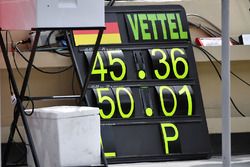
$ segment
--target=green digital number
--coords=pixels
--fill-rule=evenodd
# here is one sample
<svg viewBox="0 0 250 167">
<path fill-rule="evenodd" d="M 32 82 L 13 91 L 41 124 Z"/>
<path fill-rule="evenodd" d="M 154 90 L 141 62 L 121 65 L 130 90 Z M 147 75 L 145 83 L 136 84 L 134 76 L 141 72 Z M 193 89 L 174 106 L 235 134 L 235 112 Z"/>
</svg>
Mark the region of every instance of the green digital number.
<svg viewBox="0 0 250 167">
<path fill-rule="evenodd" d="M 122 55 L 122 51 L 118 50 L 113 50 L 115 51 L 107 51 L 108 56 L 109 60 L 109 64 L 112 65 L 116 63 L 120 64 L 122 71 L 120 75 L 121 76 L 116 76 L 114 72 L 112 71 L 111 70 L 110 75 L 112 79 L 112 80 L 116 81 L 120 81 L 123 80 L 126 74 L 126 66 L 122 59 L 121 59 L 117 57 L 113 58 L 113 56 L 111 55 L 115 54 Z"/>
<path fill-rule="evenodd" d="M 122 118 L 130 118 L 132 115 L 134 111 L 134 100 L 131 92 L 129 88 L 120 87 L 115 89 L 115 95 L 118 108 L 118 110 Z M 102 95 L 106 92 L 111 92 L 111 89 L 109 88 L 97 88 L 96 91 L 97 93 L 98 103 L 102 103 L 105 101 L 107 101 L 110 105 L 110 111 L 106 114 L 104 114 L 108 112 L 104 112 L 104 110 L 100 108 L 100 115 L 102 119 L 109 119 L 113 117 L 116 109 L 115 103 L 115 99 L 112 99 L 110 94 L 106 95 Z M 129 97 L 130 104 L 130 108 L 128 108 L 128 112 L 126 113 L 124 113 L 124 108 L 122 108 L 122 105 L 121 96 L 125 96 L 124 95 Z M 121 93 L 122 91 L 123 93 L 123 94 Z"/>
<path fill-rule="evenodd" d="M 159 59 L 159 63 L 165 65 L 166 70 L 165 74 L 162 75 L 160 74 L 158 69 L 155 69 L 154 71 L 155 75 L 157 78 L 158 79 L 162 80 L 167 78 L 169 76 L 170 72 L 170 66 L 168 62 L 167 61 L 167 56 L 165 52 L 161 49 L 152 49 L 151 54 L 152 56 L 156 56 L 157 51 L 158 52 L 163 56 L 161 57 L 163 58 Z"/>
<path fill-rule="evenodd" d="M 93 69 L 91 74 L 94 75 L 101 75 L 101 81 L 104 81 L 105 79 L 105 74 L 109 73 L 108 72 L 108 70 L 104 68 L 104 65 L 100 52 L 97 52 L 96 58 L 94 64 Z M 99 69 L 96 69 L 97 63 L 97 59 L 99 63 Z"/>
<path fill-rule="evenodd" d="M 108 101 L 110 103 L 111 109 L 109 113 L 109 114 L 106 115 L 103 110 L 104 109 L 100 109 L 100 115 L 102 119 L 108 119 L 112 118 L 113 114 L 114 116 L 115 108 L 115 103 L 113 99 L 108 96 L 103 96 L 102 93 L 103 92 L 111 90 L 108 88 L 98 88 L 96 89 L 98 97 L 98 101 L 99 103 L 103 103 L 104 101 Z"/>
<path fill-rule="evenodd" d="M 177 107 L 177 99 L 175 94 L 173 90 L 168 86 L 160 86 L 159 89 L 160 101 L 163 113 L 165 114 L 163 115 L 170 117 L 168 116 L 173 116 L 176 111 Z M 170 92 L 172 96 L 174 101 L 174 105 L 173 109 L 169 112 L 167 110 L 164 103 L 163 91 L 166 90 Z"/>
<path fill-rule="evenodd" d="M 193 109 L 192 102 L 192 97 L 190 91 L 191 90 L 189 90 L 187 85 L 184 85 L 182 89 L 180 90 L 179 91 L 180 96 L 181 95 L 185 93 L 187 97 L 188 105 L 188 116 L 192 116 L 192 107 Z"/>
<path fill-rule="evenodd" d="M 122 118 L 130 118 L 133 113 L 134 109 L 134 101 L 133 97 L 131 93 L 128 89 L 124 88 L 117 88 L 116 91 L 116 96 L 118 107 L 119 112 Z M 130 106 L 131 104 L 129 112 L 126 114 L 124 113 L 121 105 L 120 96 L 120 91 L 122 91 L 127 92 L 125 93 L 129 96 L 130 100 Z"/>
<path fill-rule="evenodd" d="M 184 79 L 187 75 L 189 70 L 189 67 L 187 62 L 186 59 L 185 59 L 182 57 L 177 57 L 176 59 L 175 54 L 177 52 L 178 52 L 183 55 L 185 55 L 185 52 L 179 48 L 175 48 L 171 49 L 171 54 L 170 52 L 173 69 L 174 74 L 176 77 L 176 78 L 180 79 Z M 184 66 L 184 70 L 183 74 L 179 74 L 178 71 L 177 67 L 177 63 L 179 63 L 182 62 Z"/>
</svg>

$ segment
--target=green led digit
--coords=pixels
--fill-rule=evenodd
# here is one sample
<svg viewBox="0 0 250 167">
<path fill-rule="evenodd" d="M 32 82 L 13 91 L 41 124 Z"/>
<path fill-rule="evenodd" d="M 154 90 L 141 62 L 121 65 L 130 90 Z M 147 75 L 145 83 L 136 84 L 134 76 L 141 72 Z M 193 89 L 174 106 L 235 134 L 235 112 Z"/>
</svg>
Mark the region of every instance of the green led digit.
<svg viewBox="0 0 250 167">
<path fill-rule="evenodd" d="M 109 60 L 109 64 L 112 65 L 115 63 L 121 64 L 120 65 L 122 69 L 122 72 L 120 76 L 116 76 L 114 72 L 112 71 L 111 70 L 110 75 L 112 79 L 112 80 L 116 81 L 120 81 L 123 80 L 124 76 L 125 78 L 126 72 L 126 66 L 123 60 L 119 58 L 115 57 L 117 58 L 113 58 L 112 55 L 113 54 L 121 54 L 123 53 L 119 50 L 116 50 L 112 51 L 107 51 L 108 56 Z"/>
<path fill-rule="evenodd" d="M 162 123 L 161 126 L 162 133 L 163 135 L 163 139 L 165 147 L 165 153 L 166 155 L 170 153 L 169 150 L 169 142 L 173 142 L 177 140 L 179 137 L 179 133 L 177 128 L 174 124 L 170 123 Z M 174 134 L 173 136 L 169 136 L 167 133 L 166 128 L 172 128 L 174 130 Z"/>
<path fill-rule="evenodd" d="M 176 111 L 177 107 L 177 99 L 175 94 L 173 90 L 168 86 L 160 86 L 159 91 L 160 99 L 162 110 L 164 114 L 164 115 L 169 117 L 170 115 L 170 117 L 173 116 Z M 167 111 L 165 106 L 164 103 L 163 90 L 166 90 L 170 92 L 173 98 L 174 102 L 174 106 L 172 110 L 172 111 L 169 112 Z"/>
<path fill-rule="evenodd" d="M 109 88 L 97 88 L 98 100 L 99 103 L 103 103 L 104 101 L 108 101 L 110 103 L 111 109 L 109 114 L 107 116 L 104 112 L 103 109 L 100 109 L 100 115 L 102 119 L 108 119 L 112 118 L 113 114 L 114 116 L 115 108 L 115 103 L 113 99 L 108 96 L 102 96 L 102 92 L 107 91 L 109 91 Z"/>
<path fill-rule="evenodd" d="M 173 67 L 174 75 L 177 76 L 175 77 L 179 79 L 183 79 L 187 76 L 189 69 L 189 67 L 187 62 L 186 59 L 182 58 L 184 57 L 179 57 L 175 58 L 175 53 L 178 52 L 182 54 L 183 55 L 185 55 L 184 51 L 179 48 L 173 48 L 171 51 L 171 58 Z M 178 62 L 182 62 L 184 66 L 184 70 L 183 74 L 179 74 L 178 71 L 177 67 L 177 63 L 180 63 Z"/>
<path fill-rule="evenodd" d="M 157 69 L 155 70 L 154 71 L 156 77 L 161 80 L 165 79 L 169 76 L 170 72 L 170 66 L 168 62 L 165 60 L 167 60 L 167 56 L 165 52 L 161 49 L 152 49 L 151 54 L 152 56 L 156 56 L 157 51 L 158 52 L 161 53 L 162 57 L 159 61 L 160 64 L 164 64 L 166 69 L 166 71 L 164 75 L 161 75 Z"/>
<path fill-rule="evenodd" d="M 184 87 L 179 91 L 180 96 L 181 95 L 184 93 L 186 93 L 188 104 L 188 116 L 192 116 L 192 106 L 193 108 L 192 103 L 192 97 L 190 91 L 191 90 L 189 90 L 187 85 L 182 86 Z"/>
<path fill-rule="evenodd" d="M 94 64 L 93 69 L 91 74 L 94 75 L 101 75 L 101 81 L 104 81 L 105 79 L 105 74 L 109 73 L 108 72 L 107 69 L 104 68 L 104 65 L 100 52 L 97 52 L 96 58 Z M 96 69 L 97 59 L 99 62 L 100 68 L 98 69 Z"/>
<path fill-rule="evenodd" d="M 133 113 L 134 109 L 134 101 L 133 97 L 131 93 L 128 89 L 124 88 L 117 88 L 116 91 L 116 96 L 118 107 L 119 112 L 122 118 L 130 118 Z M 130 99 L 130 105 L 131 103 L 130 110 L 127 114 L 124 113 L 122 107 L 121 108 L 120 93 L 119 95 L 120 91 L 122 91 L 126 92 Z"/>
</svg>

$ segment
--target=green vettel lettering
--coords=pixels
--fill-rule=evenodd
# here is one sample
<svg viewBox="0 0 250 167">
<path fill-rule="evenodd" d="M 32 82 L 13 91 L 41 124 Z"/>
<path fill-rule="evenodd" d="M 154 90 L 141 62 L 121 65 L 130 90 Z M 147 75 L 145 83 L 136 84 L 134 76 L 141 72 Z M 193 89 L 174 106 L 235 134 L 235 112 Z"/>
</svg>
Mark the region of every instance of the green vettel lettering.
<svg viewBox="0 0 250 167">
<path fill-rule="evenodd" d="M 183 31 L 182 22 L 181 21 L 180 14 L 178 13 L 176 13 L 176 16 L 179 29 L 180 38 L 183 39 L 188 39 L 188 35 L 187 31 Z"/>
<path fill-rule="evenodd" d="M 175 22 L 172 21 L 176 20 L 175 15 L 172 13 L 168 13 L 170 14 L 167 14 L 168 21 L 170 34 L 171 39 L 179 39 L 179 34 L 176 32 L 173 31 L 177 29 L 177 26 Z"/>
<path fill-rule="evenodd" d="M 147 15 L 145 14 L 138 14 L 138 16 L 140 24 L 142 35 L 143 40 L 151 40 L 151 34 L 145 31 L 148 30 L 148 24 L 143 21 L 146 21 L 147 19 Z"/>
<path fill-rule="evenodd" d="M 130 31 L 130 35 L 133 39 L 134 40 L 145 40 L 143 41 L 152 40 L 156 40 L 156 41 L 160 39 L 163 40 L 169 40 L 188 39 L 188 33 L 185 29 L 181 19 L 181 14 L 177 12 L 171 12 L 167 13 L 140 13 L 126 14 L 127 22 Z"/>
<path fill-rule="evenodd" d="M 134 15 L 130 14 L 127 14 L 127 17 L 129 21 L 131 28 L 133 32 L 133 35 L 135 40 L 139 40 L 139 27 L 137 14 L 132 14 Z M 132 17 L 133 15 L 133 19 Z"/>
<path fill-rule="evenodd" d="M 163 35 L 163 39 L 166 40 L 167 39 L 167 35 L 166 26 L 165 22 L 167 19 L 165 14 L 157 14 L 157 18 L 161 23 Z"/>
<path fill-rule="evenodd" d="M 147 14 L 148 20 L 151 22 L 153 30 L 154 38 L 156 40 L 158 40 L 158 34 L 156 24 L 157 19 L 156 14 Z"/>
</svg>

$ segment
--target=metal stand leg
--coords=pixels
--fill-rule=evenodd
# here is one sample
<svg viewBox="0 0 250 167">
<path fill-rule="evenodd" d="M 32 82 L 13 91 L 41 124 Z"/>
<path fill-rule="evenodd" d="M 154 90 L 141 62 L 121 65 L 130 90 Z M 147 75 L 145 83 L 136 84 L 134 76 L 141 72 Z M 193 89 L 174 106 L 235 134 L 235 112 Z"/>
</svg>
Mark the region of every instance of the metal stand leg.
<svg viewBox="0 0 250 167">
<path fill-rule="evenodd" d="M 13 121 L 11 125 L 10 134 L 8 140 L 7 146 L 5 151 L 4 154 L 2 165 L 5 166 L 7 165 L 7 162 L 11 145 L 12 144 L 18 120 L 20 115 L 22 119 L 25 130 L 27 137 L 31 150 L 36 167 L 40 167 L 34 144 L 32 138 L 31 134 L 24 111 L 24 107 L 23 107 L 22 103 L 25 99 L 24 100 L 25 93 L 29 79 L 36 51 L 37 45 L 40 36 L 40 32 L 41 31 L 37 30 L 30 56 L 22 86 L 21 93 L 19 93 L 14 76 L 13 72 L 8 55 L 8 51 L 4 44 L 3 38 L 0 32 L 0 43 L 3 54 L 4 59 L 6 64 L 9 76 L 17 102 Z M 87 76 L 83 85 L 82 86 L 81 98 L 79 99 L 83 100 L 87 89 L 91 74 L 91 73 L 96 56 L 101 40 L 102 35 L 105 28 L 100 28 L 98 34 L 96 43 L 94 47 L 90 65 L 91 68 Z M 66 35 L 69 49 L 72 55 L 73 53 L 74 55 L 73 49 L 68 32 L 66 32 Z M 104 165 L 107 166 L 107 161 L 105 157 L 102 148 L 102 157 Z"/>
<path fill-rule="evenodd" d="M 36 34 L 31 53 L 25 76 L 22 87 L 21 93 L 19 95 L 19 93 L 14 76 L 13 72 L 8 55 L 8 51 L 5 47 L 2 35 L 0 34 L 0 43 L 3 55 L 7 68 L 9 76 L 13 89 L 14 92 L 17 99 L 17 103 L 16 106 L 17 108 L 14 115 L 14 119 L 12 123 L 11 128 L 10 134 L 8 140 L 7 147 L 4 154 L 2 166 L 6 166 L 9 154 L 11 143 L 12 143 L 15 132 L 15 128 L 17 124 L 19 116 L 20 113 L 22 115 L 21 116 L 25 130 L 30 146 L 36 167 L 40 167 L 39 162 L 37 156 L 32 138 L 25 114 L 24 113 L 24 108 L 22 104 L 23 98 L 25 94 L 26 89 L 30 74 L 34 58 L 37 45 L 40 34 L 39 30 Z"/>
<path fill-rule="evenodd" d="M 84 98 L 90 79 L 91 73 L 94 63 L 100 44 L 104 29 L 103 27 L 102 29 L 100 29 L 98 34 L 96 42 L 94 47 L 92 56 L 90 62 L 90 70 L 89 70 L 84 82 L 81 89 L 81 93 L 80 102 L 84 100 Z M 69 32 L 66 31 L 67 44 L 70 51 L 71 55 L 74 56 L 74 53 L 72 44 L 70 39 Z M 104 166 L 106 166 L 107 167 L 108 165 L 106 157 L 105 158 L 103 147 L 101 147 L 101 156 Z M 73 57 L 72 56 L 72 61 L 73 61 Z"/>
<path fill-rule="evenodd" d="M 93 51 L 90 62 L 90 68 L 85 80 L 84 85 L 82 85 L 81 96 L 80 100 L 81 102 L 84 98 L 89 82 L 90 81 L 91 73 L 93 69 L 94 64 L 96 57 L 100 44 L 104 29 L 103 27 L 101 30 L 100 28 L 97 38 Z"/>
</svg>

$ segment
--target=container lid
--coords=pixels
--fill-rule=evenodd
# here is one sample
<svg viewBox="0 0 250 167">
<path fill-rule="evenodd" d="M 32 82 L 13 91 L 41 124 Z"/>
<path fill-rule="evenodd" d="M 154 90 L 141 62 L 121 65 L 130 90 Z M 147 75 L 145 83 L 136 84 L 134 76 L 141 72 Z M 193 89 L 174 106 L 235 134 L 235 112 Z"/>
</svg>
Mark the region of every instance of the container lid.
<svg viewBox="0 0 250 167">
<path fill-rule="evenodd" d="M 77 117 L 81 117 L 86 116 L 95 115 L 99 114 L 99 108 L 95 107 L 79 106 L 54 106 L 52 107 L 36 108 L 35 107 L 34 112 L 31 117 L 36 118 L 40 118 L 55 119 L 68 118 Z M 32 109 L 28 109 L 24 111 L 30 114 L 31 110 Z"/>
</svg>

